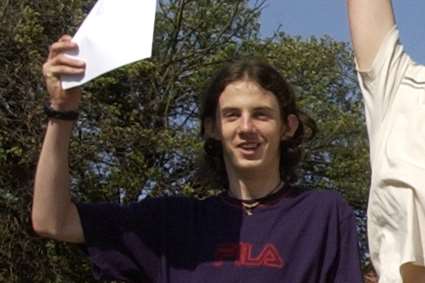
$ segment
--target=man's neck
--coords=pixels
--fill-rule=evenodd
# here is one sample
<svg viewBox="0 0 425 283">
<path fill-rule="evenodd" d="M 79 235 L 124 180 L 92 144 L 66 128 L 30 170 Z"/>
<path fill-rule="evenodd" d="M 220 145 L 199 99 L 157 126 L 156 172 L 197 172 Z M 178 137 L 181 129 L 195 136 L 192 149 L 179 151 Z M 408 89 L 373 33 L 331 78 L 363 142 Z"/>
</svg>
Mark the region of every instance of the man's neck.
<svg viewBox="0 0 425 283">
<path fill-rule="evenodd" d="M 259 174 L 255 172 L 236 172 L 228 172 L 229 186 L 230 193 L 233 197 L 244 200 L 249 200 L 261 198 L 272 193 L 277 190 L 280 184 L 281 184 L 281 180 L 279 172 L 272 172 L 268 171 L 267 174 Z"/>
</svg>

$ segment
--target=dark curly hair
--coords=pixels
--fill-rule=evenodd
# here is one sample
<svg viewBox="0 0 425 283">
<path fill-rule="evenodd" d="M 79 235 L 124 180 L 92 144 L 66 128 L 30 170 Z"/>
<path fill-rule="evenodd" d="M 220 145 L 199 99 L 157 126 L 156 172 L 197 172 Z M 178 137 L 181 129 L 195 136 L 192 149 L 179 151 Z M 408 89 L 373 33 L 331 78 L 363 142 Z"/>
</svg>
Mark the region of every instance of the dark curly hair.
<svg viewBox="0 0 425 283">
<path fill-rule="evenodd" d="M 269 91 L 275 95 L 279 103 L 282 121 L 286 123 L 288 115 L 292 114 L 296 115 L 299 121 L 299 125 L 292 138 L 281 142 L 280 149 L 280 173 L 282 180 L 288 183 L 295 183 L 297 180 L 296 169 L 303 157 L 303 144 L 315 136 L 317 129 L 315 121 L 297 107 L 295 96 L 293 89 L 280 73 L 275 68 L 265 61 L 257 59 L 239 59 L 228 64 L 218 71 L 209 84 L 201 98 L 200 109 L 201 129 L 200 133 L 204 140 L 204 154 L 198 177 L 206 182 L 213 183 L 223 188 L 227 188 L 228 182 L 227 174 L 225 168 L 221 142 L 205 136 L 205 123 L 208 119 L 215 121 L 219 97 L 228 84 L 241 80 L 249 80 L 255 82 L 263 88 Z"/>
</svg>

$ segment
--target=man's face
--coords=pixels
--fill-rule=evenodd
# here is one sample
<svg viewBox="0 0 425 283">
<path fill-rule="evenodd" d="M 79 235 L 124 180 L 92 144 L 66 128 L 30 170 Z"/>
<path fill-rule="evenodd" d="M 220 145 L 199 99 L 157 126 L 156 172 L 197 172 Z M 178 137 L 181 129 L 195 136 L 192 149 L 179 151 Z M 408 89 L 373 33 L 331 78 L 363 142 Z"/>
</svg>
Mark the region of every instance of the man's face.
<svg viewBox="0 0 425 283">
<path fill-rule="evenodd" d="M 254 82 L 243 80 L 229 84 L 224 90 L 220 96 L 217 109 L 215 126 L 213 132 L 214 137 L 222 142 L 224 153 L 224 159 L 227 170 L 243 171 L 255 169 L 260 171 L 267 170 L 279 170 L 280 152 L 279 146 L 281 141 L 287 134 L 291 136 L 295 130 L 298 123 L 296 123 L 295 129 L 291 129 L 282 122 L 279 105 L 276 97 L 270 92 L 262 88 Z"/>
</svg>

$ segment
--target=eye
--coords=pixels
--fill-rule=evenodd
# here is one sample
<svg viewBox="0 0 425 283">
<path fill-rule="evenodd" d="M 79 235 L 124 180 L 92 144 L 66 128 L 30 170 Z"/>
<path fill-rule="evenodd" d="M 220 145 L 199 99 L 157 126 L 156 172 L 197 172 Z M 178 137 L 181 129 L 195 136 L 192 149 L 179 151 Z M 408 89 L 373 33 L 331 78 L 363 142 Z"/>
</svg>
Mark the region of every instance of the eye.
<svg viewBox="0 0 425 283">
<path fill-rule="evenodd" d="M 265 111 L 258 111 L 254 113 L 254 117 L 261 120 L 266 120 L 270 118 L 271 117 L 270 113 L 269 113 Z"/>
<path fill-rule="evenodd" d="M 235 111 L 228 111 L 223 113 L 223 117 L 227 120 L 234 120 L 238 118 L 239 117 L 239 113 Z"/>
</svg>

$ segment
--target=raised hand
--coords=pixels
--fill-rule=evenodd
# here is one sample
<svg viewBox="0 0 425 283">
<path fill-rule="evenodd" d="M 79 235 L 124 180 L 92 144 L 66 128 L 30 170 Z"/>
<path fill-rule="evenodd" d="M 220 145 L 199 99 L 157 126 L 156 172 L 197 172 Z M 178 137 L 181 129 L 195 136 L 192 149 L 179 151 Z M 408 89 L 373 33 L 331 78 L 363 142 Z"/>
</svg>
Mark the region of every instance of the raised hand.
<svg viewBox="0 0 425 283">
<path fill-rule="evenodd" d="M 73 59 L 65 55 L 65 52 L 74 50 L 78 48 L 77 44 L 71 41 L 71 37 L 68 35 L 63 35 L 60 39 L 49 47 L 49 53 L 47 61 L 43 64 L 43 74 L 45 81 L 47 90 L 49 94 L 51 106 L 53 109 L 64 111 L 77 110 L 79 106 L 81 98 L 81 90 L 79 87 L 64 91 L 62 88 L 60 79 L 61 75 L 83 74 L 85 71 L 85 63 L 82 61 Z"/>
</svg>

